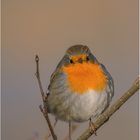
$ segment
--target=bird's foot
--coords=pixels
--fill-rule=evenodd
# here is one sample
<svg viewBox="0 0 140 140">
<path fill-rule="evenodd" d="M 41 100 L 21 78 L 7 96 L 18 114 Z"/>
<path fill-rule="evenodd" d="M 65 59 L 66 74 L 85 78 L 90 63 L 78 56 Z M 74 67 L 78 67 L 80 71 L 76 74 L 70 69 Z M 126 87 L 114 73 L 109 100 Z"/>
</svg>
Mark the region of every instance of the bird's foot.
<svg viewBox="0 0 140 140">
<path fill-rule="evenodd" d="M 96 127 L 94 123 L 93 123 L 91 119 L 90 118 L 89 124 L 89 128 L 91 133 L 94 132 L 95 136 L 97 136 Z"/>
</svg>

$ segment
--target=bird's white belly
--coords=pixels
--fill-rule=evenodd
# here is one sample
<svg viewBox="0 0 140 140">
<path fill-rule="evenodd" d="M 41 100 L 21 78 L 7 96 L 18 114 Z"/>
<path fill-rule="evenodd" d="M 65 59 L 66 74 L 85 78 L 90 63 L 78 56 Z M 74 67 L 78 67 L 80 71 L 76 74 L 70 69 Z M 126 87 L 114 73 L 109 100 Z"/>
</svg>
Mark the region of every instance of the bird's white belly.
<svg viewBox="0 0 140 140">
<path fill-rule="evenodd" d="M 50 96 L 48 98 L 48 105 L 50 113 L 54 114 L 56 118 L 66 121 L 71 121 L 80 122 L 85 121 L 92 117 L 94 119 L 96 119 L 108 105 L 108 101 L 107 94 L 104 90 L 104 92 L 95 92 L 94 90 L 90 90 L 86 92 L 88 93 L 80 94 L 76 93 L 72 93 L 69 91 L 65 92 L 61 94 L 55 95 L 57 94 L 50 94 Z"/>
<path fill-rule="evenodd" d="M 107 94 L 106 92 L 100 93 L 98 93 L 93 90 L 89 90 L 88 92 L 82 95 L 75 95 L 71 96 L 70 101 L 71 106 L 70 108 L 71 112 L 70 114 L 73 121 L 84 121 L 88 120 L 91 116 L 94 118 L 99 117 L 97 116 L 101 114 L 100 113 L 104 110 L 107 105 Z"/>
</svg>

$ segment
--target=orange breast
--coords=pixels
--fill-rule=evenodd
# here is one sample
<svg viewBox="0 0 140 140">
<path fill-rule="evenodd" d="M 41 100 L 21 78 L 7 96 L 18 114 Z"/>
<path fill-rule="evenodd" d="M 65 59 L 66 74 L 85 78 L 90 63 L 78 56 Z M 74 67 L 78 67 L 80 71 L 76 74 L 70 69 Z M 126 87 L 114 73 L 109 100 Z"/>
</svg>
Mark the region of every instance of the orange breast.
<svg viewBox="0 0 140 140">
<path fill-rule="evenodd" d="M 84 94 L 87 90 L 91 89 L 99 91 L 101 91 L 106 87 L 107 81 L 106 77 L 103 72 L 103 71 L 98 64 L 86 63 L 86 62 L 81 64 L 79 63 L 75 64 L 71 64 L 68 66 L 63 67 L 62 69 L 67 75 L 67 77 L 68 83 L 72 91 L 73 91 L 80 94 Z"/>
</svg>

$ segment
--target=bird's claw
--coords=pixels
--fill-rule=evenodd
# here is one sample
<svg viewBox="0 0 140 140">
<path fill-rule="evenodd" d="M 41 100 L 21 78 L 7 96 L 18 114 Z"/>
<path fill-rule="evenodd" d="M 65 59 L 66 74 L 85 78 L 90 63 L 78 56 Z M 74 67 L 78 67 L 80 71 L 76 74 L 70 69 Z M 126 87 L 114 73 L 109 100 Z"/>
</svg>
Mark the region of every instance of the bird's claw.
<svg viewBox="0 0 140 140">
<path fill-rule="evenodd" d="M 93 122 L 90 120 L 89 124 L 89 128 L 91 133 L 94 132 L 95 136 L 97 136 L 96 128 Z"/>
</svg>

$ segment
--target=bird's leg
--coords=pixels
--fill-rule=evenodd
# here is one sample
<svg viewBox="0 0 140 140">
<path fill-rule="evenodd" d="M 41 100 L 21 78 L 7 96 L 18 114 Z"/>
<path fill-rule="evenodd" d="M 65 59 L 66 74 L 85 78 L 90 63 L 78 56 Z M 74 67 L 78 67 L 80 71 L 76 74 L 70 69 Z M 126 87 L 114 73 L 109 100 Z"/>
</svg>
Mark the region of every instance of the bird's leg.
<svg viewBox="0 0 140 140">
<path fill-rule="evenodd" d="M 96 128 L 93 122 L 92 123 L 92 119 L 90 117 L 89 124 L 89 128 L 91 132 L 93 131 L 95 135 L 96 136 L 97 136 L 96 129 Z"/>
<path fill-rule="evenodd" d="M 53 127 L 54 129 L 56 125 L 58 121 L 58 120 L 59 119 L 55 118 L 55 121 L 53 125 Z"/>
<path fill-rule="evenodd" d="M 69 140 L 73 140 L 71 138 L 71 121 L 69 121 Z"/>
</svg>

